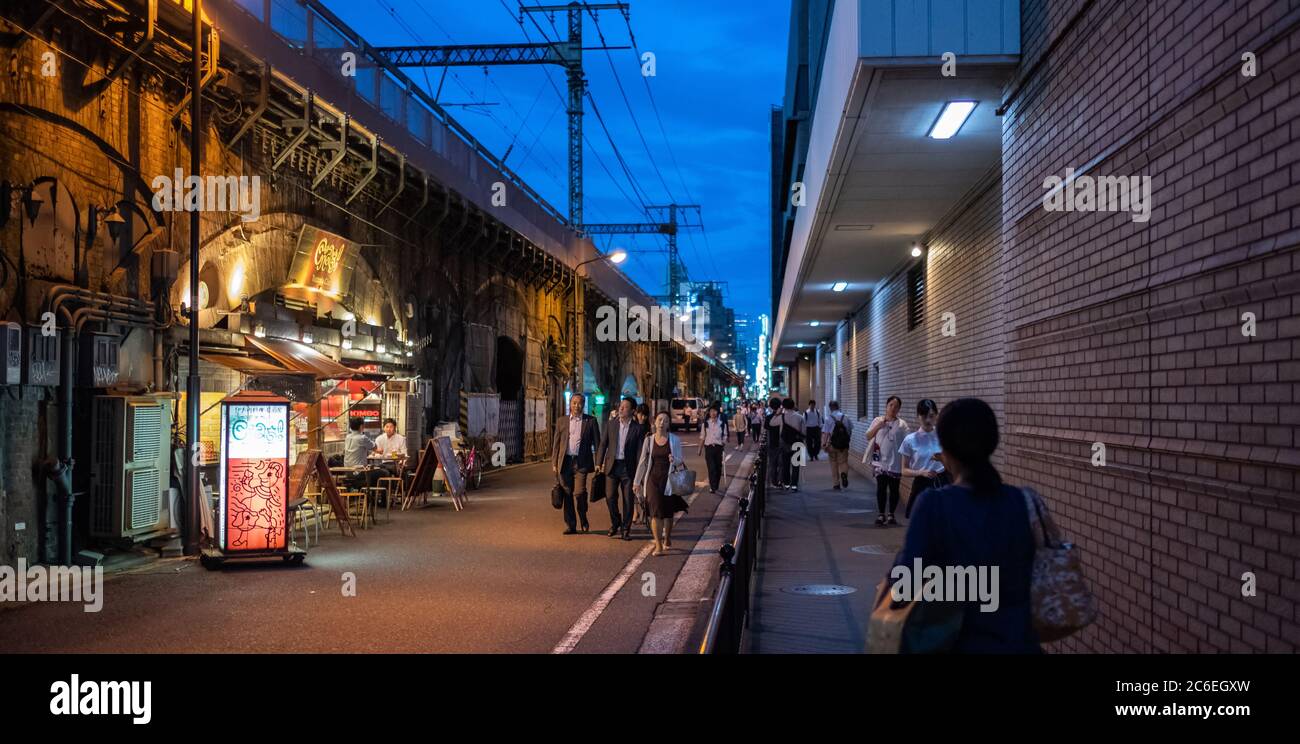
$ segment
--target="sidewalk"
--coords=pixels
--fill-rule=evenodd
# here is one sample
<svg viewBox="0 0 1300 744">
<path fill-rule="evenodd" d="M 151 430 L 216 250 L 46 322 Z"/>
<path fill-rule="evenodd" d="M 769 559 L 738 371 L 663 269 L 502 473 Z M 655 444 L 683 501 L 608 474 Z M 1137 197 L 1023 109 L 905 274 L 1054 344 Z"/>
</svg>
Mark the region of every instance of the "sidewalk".
<svg viewBox="0 0 1300 744">
<path fill-rule="evenodd" d="M 906 522 L 899 507 L 899 527 L 876 527 L 875 484 L 858 473 L 851 473 L 849 491 L 833 491 L 829 464 L 823 452 L 822 459 L 808 464 L 802 471 L 798 493 L 769 489 L 766 517 L 754 582 L 750 625 L 745 648 L 747 653 L 862 653 L 865 648 L 865 630 L 876 585 L 885 577 L 904 538 Z M 853 591 L 840 594 L 823 594 L 797 588 L 812 585 L 845 587 Z"/>
</svg>

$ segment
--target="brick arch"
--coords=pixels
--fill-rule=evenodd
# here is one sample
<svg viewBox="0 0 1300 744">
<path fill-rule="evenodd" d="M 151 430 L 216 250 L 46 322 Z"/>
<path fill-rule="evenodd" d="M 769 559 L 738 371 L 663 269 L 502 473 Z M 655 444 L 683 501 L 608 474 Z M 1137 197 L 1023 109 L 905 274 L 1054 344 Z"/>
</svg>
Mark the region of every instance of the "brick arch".
<svg viewBox="0 0 1300 744">
<path fill-rule="evenodd" d="M 299 230 L 310 221 L 305 215 L 288 211 L 265 213 L 256 222 L 246 223 L 237 220 L 205 241 L 199 248 L 200 274 L 218 275 L 220 287 L 204 312 L 200 313 L 200 327 L 212 327 L 223 317 L 219 313 L 237 309 L 242 295 L 252 298 L 280 287 L 286 281 L 296 248 Z M 391 317 L 399 328 L 404 330 L 409 322 L 397 301 L 381 282 L 369 259 L 363 254 L 358 257 L 347 296 L 347 306 L 360 321 L 386 325 Z M 189 261 L 187 253 L 182 252 L 178 279 L 172 287 L 170 300 L 173 307 L 178 310 L 182 299 L 188 296 Z"/>
</svg>

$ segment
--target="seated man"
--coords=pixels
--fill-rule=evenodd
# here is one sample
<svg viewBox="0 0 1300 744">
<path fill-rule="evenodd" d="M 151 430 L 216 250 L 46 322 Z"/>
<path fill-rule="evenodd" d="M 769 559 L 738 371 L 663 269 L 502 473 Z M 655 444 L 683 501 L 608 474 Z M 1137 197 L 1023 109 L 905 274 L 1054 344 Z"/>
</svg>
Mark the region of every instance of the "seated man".
<svg viewBox="0 0 1300 744">
<path fill-rule="evenodd" d="M 356 472 L 346 478 L 347 486 L 358 490 L 377 485 L 379 479 L 385 475 L 385 470 L 369 468 L 367 459 L 369 454 L 376 449 L 375 442 L 368 436 L 361 432 L 362 419 L 354 418 L 349 421 L 349 432 L 345 439 L 344 452 L 344 467 L 357 468 Z"/>
<path fill-rule="evenodd" d="M 383 433 L 374 440 L 375 446 L 372 453 L 385 458 L 386 463 L 394 462 L 398 459 L 394 455 L 404 458 L 407 456 L 407 444 L 404 436 L 396 433 L 397 423 L 394 418 L 386 418 L 383 423 Z M 395 464 L 390 470 L 396 471 Z"/>
</svg>

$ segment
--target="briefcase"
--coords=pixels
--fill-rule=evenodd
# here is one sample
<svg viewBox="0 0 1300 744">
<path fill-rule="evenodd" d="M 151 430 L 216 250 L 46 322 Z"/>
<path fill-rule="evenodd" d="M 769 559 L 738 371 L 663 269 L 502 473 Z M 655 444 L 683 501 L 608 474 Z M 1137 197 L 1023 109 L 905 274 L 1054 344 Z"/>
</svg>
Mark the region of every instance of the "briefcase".
<svg viewBox="0 0 1300 744">
<path fill-rule="evenodd" d="M 566 491 L 563 485 L 557 482 L 552 490 L 551 497 L 551 502 L 554 509 L 561 509 L 563 506 L 563 502 Z"/>
<path fill-rule="evenodd" d="M 591 477 L 591 481 L 589 491 L 589 501 L 594 503 L 605 498 L 606 494 L 606 475 L 603 473 L 594 473 Z"/>
</svg>

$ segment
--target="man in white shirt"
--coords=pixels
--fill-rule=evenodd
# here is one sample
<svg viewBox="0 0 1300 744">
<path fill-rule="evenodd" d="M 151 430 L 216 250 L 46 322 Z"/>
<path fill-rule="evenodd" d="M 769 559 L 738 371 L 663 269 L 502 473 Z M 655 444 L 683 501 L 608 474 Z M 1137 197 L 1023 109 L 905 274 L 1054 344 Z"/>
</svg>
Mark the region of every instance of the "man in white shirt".
<svg viewBox="0 0 1300 744">
<path fill-rule="evenodd" d="M 781 417 L 782 423 L 781 437 L 782 443 L 782 464 L 784 481 L 789 490 L 798 492 L 799 477 L 802 466 L 795 458 L 797 449 L 802 445 L 806 454 L 806 444 L 805 421 L 803 415 L 799 413 L 796 403 L 791 397 L 783 400 Z"/>
<path fill-rule="evenodd" d="M 823 433 L 823 443 L 826 447 L 831 466 L 832 478 L 834 483 L 833 490 L 848 490 L 848 474 L 847 457 L 851 441 L 853 421 L 841 411 L 838 401 L 831 401 L 828 405 L 829 411 L 828 424 L 829 430 Z"/>
<path fill-rule="evenodd" d="M 817 408 L 815 401 L 809 400 L 807 410 L 803 413 L 805 428 L 806 442 L 810 460 L 815 461 L 819 459 L 821 446 L 823 419 L 821 413 Z"/>
<path fill-rule="evenodd" d="M 705 455 L 710 485 L 710 493 L 716 493 L 720 483 L 723 471 L 723 456 L 727 435 L 727 421 L 722 417 L 719 405 L 715 403 L 709 406 L 704 413 L 705 419 L 701 425 L 701 431 L 699 449 L 700 453 Z"/>
<path fill-rule="evenodd" d="M 576 534 L 579 520 L 583 532 L 589 532 L 590 526 L 587 517 L 588 494 L 587 487 L 590 474 L 596 470 L 595 454 L 600 432 L 596 418 L 583 412 L 586 397 L 578 392 L 570 397 L 570 411 L 568 416 L 557 419 L 552 449 L 552 468 L 564 487 L 563 512 L 566 529 L 563 534 L 568 535 Z"/>
<path fill-rule="evenodd" d="M 395 454 L 406 456 L 407 452 L 407 444 L 404 436 L 396 433 L 397 423 L 394 418 L 386 418 L 383 423 L 383 433 L 375 439 L 374 453 L 386 458 L 390 458 Z"/>
<path fill-rule="evenodd" d="M 630 540 L 630 530 L 633 522 L 635 507 L 632 479 L 636 471 L 646 429 L 635 419 L 634 412 L 637 404 L 634 398 L 626 397 L 621 401 L 616 414 L 602 434 L 596 457 L 596 469 L 598 473 L 604 473 L 607 479 L 607 503 L 611 525 L 607 536 Z"/>
</svg>

